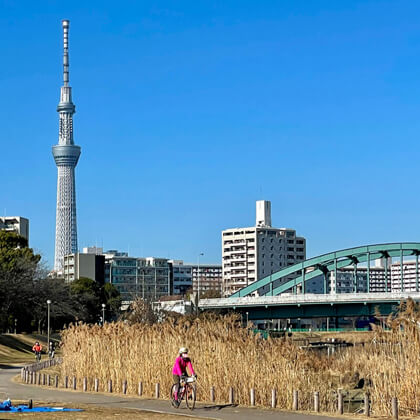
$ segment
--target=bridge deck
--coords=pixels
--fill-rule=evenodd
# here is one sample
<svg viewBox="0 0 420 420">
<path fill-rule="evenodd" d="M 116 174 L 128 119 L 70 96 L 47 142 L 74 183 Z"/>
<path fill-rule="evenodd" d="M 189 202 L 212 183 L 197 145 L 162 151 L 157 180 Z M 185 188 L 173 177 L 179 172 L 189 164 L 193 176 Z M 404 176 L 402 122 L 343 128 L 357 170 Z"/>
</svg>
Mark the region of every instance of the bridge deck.
<svg viewBox="0 0 420 420">
<path fill-rule="evenodd" d="M 246 297 L 230 298 L 208 299 L 201 299 L 198 306 L 202 309 L 230 309 L 249 307 L 259 307 L 288 306 L 292 305 L 296 306 L 305 305 L 322 305 L 329 304 L 333 305 L 348 304 L 354 304 L 397 303 L 406 299 L 411 298 L 416 301 L 420 301 L 420 292 L 394 292 L 392 293 L 367 293 L 319 294 L 286 294 L 275 296 Z"/>
</svg>

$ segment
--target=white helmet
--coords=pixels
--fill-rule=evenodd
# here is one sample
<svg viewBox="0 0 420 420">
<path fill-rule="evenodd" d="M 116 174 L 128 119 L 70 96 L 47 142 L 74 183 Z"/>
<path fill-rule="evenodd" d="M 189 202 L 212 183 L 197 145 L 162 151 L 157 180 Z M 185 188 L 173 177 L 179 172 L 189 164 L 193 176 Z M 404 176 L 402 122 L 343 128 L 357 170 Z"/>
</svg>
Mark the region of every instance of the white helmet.
<svg viewBox="0 0 420 420">
<path fill-rule="evenodd" d="M 188 353 L 188 348 L 184 347 L 181 347 L 179 350 L 179 354 Z"/>
</svg>

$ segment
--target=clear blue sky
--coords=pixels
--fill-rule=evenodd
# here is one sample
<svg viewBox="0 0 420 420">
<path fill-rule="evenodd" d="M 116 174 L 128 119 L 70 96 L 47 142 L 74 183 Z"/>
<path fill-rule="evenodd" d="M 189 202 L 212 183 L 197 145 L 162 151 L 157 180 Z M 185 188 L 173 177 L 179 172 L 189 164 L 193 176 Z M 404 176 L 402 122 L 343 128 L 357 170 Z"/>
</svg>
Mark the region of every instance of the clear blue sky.
<svg viewBox="0 0 420 420">
<path fill-rule="evenodd" d="M 61 18 L 70 19 L 70 80 L 77 111 L 74 117 L 75 141 L 83 150 L 76 170 L 79 247 L 97 244 L 107 249 L 129 250 L 135 256 L 160 256 L 195 261 L 199 252 L 205 252 L 204 262 L 220 262 L 220 231 L 225 228 L 254 225 L 255 199 L 271 199 L 274 226 L 294 228 L 307 239 L 308 256 L 361 244 L 420 240 L 418 178 L 420 119 L 420 2 L 414 1 L 179 1 L 28 1 L 0 0 L 0 119 L 0 212 L 30 218 L 31 244 L 52 265 L 54 253 L 56 170 L 50 149 L 58 140 L 58 105 L 62 66 Z"/>
</svg>

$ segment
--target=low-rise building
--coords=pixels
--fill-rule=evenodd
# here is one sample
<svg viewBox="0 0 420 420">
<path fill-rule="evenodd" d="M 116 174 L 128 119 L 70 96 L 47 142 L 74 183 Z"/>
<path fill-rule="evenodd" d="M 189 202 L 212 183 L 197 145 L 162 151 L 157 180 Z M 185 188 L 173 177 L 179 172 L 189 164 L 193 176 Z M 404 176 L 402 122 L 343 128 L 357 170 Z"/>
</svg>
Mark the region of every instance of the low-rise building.
<svg viewBox="0 0 420 420">
<path fill-rule="evenodd" d="M 185 296 L 188 291 L 192 291 L 192 265 L 184 265 L 183 260 L 170 260 L 171 267 L 172 273 L 172 294 Z"/>
<path fill-rule="evenodd" d="M 193 292 L 196 293 L 200 290 L 200 296 L 206 293 L 211 291 L 222 296 L 222 284 L 223 286 L 222 277 L 222 265 L 214 264 L 201 264 L 199 265 L 192 265 L 192 280 Z"/>
<path fill-rule="evenodd" d="M 14 232 L 25 238 L 29 243 L 29 219 L 23 217 L 17 216 L 5 216 L 0 218 L 0 230 L 2 230 L 10 232 Z"/>
<path fill-rule="evenodd" d="M 168 259 L 162 258 L 149 257 L 145 258 L 129 257 L 127 253 L 123 253 L 115 251 L 105 251 L 105 281 L 114 285 L 120 293 L 123 301 L 128 302 L 132 301 L 139 297 L 146 300 L 155 301 L 163 296 L 171 294 L 171 271 Z"/>
<path fill-rule="evenodd" d="M 100 255 L 84 253 L 72 253 L 74 254 L 65 255 L 63 259 L 63 269 L 62 274 L 66 282 L 71 282 L 82 277 L 86 277 L 96 281 L 102 285 L 104 282 L 104 271 L 105 259 L 104 255 Z"/>
<path fill-rule="evenodd" d="M 344 268 L 337 271 L 337 278 L 334 271 L 330 272 L 330 280 L 328 286 L 328 293 L 368 293 L 368 278 L 367 274 L 368 270 L 366 266 L 353 268 Z M 389 272 L 385 280 L 385 271 L 384 267 L 369 267 L 369 292 L 373 293 L 390 291 L 391 283 L 391 276 Z"/>
<path fill-rule="evenodd" d="M 173 289 L 172 294 L 177 295 L 184 295 L 189 291 L 197 293 L 200 288 L 200 295 L 207 292 L 213 291 L 221 295 L 222 287 L 222 266 L 219 264 L 186 264 L 181 260 L 170 260 L 172 267 L 172 279 Z"/>
</svg>

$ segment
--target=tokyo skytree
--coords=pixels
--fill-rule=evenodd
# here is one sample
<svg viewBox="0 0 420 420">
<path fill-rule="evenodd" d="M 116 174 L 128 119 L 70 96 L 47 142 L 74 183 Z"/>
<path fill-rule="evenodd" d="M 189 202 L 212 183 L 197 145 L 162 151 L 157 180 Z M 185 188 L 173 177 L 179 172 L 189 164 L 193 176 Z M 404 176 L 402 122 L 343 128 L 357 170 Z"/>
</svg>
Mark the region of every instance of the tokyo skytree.
<svg viewBox="0 0 420 420">
<path fill-rule="evenodd" d="M 55 254 L 54 270 L 58 272 L 62 270 L 63 262 L 63 257 L 68 254 L 77 252 L 76 196 L 75 185 L 75 169 L 81 152 L 81 148 L 74 144 L 73 135 L 73 115 L 75 112 L 75 106 L 72 102 L 71 88 L 69 85 L 69 66 L 68 43 L 69 20 L 62 20 L 64 48 L 63 55 L 63 85 L 61 88 L 60 101 L 57 108 L 59 115 L 59 138 L 58 145 L 52 146 L 52 151 L 58 171 L 57 188 Z"/>
</svg>

